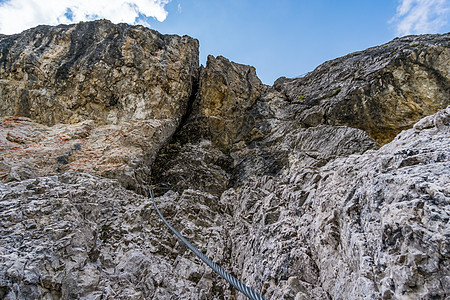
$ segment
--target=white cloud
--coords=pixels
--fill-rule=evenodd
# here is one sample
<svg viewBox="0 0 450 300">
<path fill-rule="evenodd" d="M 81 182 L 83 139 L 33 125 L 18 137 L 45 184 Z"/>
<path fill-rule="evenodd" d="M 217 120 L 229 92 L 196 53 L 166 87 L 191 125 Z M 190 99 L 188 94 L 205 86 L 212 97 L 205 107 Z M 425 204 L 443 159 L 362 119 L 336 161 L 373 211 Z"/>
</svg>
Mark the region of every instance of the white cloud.
<svg viewBox="0 0 450 300">
<path fill-rule="evenodd" d="M 24 30 L 41 24 L 52 25 L 73 23 L 104 18 L 110 20 L 115 23 L 143 24 L 141 25 L 150 26 L 144 19 L 152 17 L 161 22 L 164 21 L 168 14 L 164 7 L 171 0 L 130 0 L 126 1 L 120 0 L 79 0 L 75 1 L 71 0 L 9 0 L 0 4 L 0 33 L 5 34 L 9 34 L 18 33 Z"/>
<path fill-rule="evenodd" d="M 401 36 L 411 34 L 434 33 L 438 32 L 447 24 L 449 17 L 450 5 L 448 0 L 400 0 L 396 14 L 391 21 L 396 25 L 397 34 Z"/>
</svg>

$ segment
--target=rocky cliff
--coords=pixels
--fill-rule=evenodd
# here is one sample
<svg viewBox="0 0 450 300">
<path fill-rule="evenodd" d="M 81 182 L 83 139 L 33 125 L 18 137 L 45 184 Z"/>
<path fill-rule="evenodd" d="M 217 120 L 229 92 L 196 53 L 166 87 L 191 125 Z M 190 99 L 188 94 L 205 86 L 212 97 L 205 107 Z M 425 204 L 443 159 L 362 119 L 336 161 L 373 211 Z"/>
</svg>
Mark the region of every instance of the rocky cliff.
<svg viewBox="0 0 450 300">
<path fill-rule="evenodd" d="M 260 285 L 269 299 L 445 299 L 450 292 L 448 281 L 449 276 L 448 230 L 450 190 L 450 107 L 417 123 L 414 128 L 401 133 L 390 143 L 377 150 L 370 150 L 360 155 L 351 155 L 338 158 L 317 169 L 303 169 L 295 164 L 299 159 L 294 159 L 290 168 L 283 176 L 258 178 L 242 186 L 238 192 L 231 191 L 221 197 L 233 207 L 234 225 L 232 235 L 235 262 L 244 270 L 245 277 L 255 286 Z"/>
<path fill-rule="evenodd" d="M 436 35 L 410 36 L 394 40 L 386 44 L 348 55 L 325 63 L 304 77 L 295 79 L 279 78 L 273 86 L 286 95 L 290 101 L 295 101 L 299 103 L 295 111 L 296 118 L 308 126 L 314 126 L 322 123 L 332 125 L 345 125 L 362 129 L 379 142 L 384 144 L 392 140 L 401 130 L 409 128 L 420 119 L 437 111 L 441 107 L 449 105 L 450 92 L 449 71 L 448 65 L 450 53 L 448 45 L 450 37 L 446 35 Z"/>
<path fill-rule="evenodd" d="M 186 36 L 162 35 L 155 31 L 141 26 L 115 25 L 106 20 L 69 25 L 61 25 L 56 27 L 40 26 L 26 31 L 19 35 L 5 36 L 0 37 L 0 93 L 2 100 L 0 107 L 0 114 L 28 117 L 39 122 L 50 126 L 59 123 L 75 123 L 85 120 L 94 120 L 100 124 L 116 124 L 121 121 L 170 118 L 178 121 L 184 113 L 192 90 L 193 82 L 197 80 L 198 58 L 198 41 Z"/>
<path fill-rule="evenodd" d="M 209 56 L 206 66 L 198 66 L 198 42 L 190 37 L 167 36 L 143 27 L 99 21 L 67 26 L 40 26 L 17 35 L 0 37 L 0 299 L 245 299 L 176 240 L 162 223 L 148 199 L 147 189 L 151 184 L 174 190 L 156 189 L 156 200 L 166 218 L 205 254 L 269 299 L 445 299 L 450 293 L 449 273 L 450 157 L 450 35 L 409 36 L 325 63 L 303 78 L 280 78 L 272 87 L 261 84 L 253 67 L 234 63 L 225 58 Z"/>
<path fill-rule="evenodd" d="M 1 124 L 5 131 L 2 140 L 5 152 L 0 167 L 0 175 L 4 179 L 27 179 L 46 174 L 51 175 L 63 170 L 76 170 L 119 179 L 125 186 L 138 189 L 149 179 L 150 165 L 159 149 L 175 131 L 186 112 L 189 100 L 198 79 L 198 41 L 187 36 L 164 35 L 142 26 L 116 25 L 104 20 L 67 26 L 39 26 L 17 35 L 0 36 L 0 116 L 17 116 L 26 117 L 40 124 L 32 124 L 26 121 L 3 120 Z M 55 126 L 51 128 L 45 128 L 41 125 Z M 14 133 L 6 128 L 16 128 Z M 18 156 L 19 151 L 27 154 Z M 71 126 L 62 124 L 76 124 Z"/>
</svg>

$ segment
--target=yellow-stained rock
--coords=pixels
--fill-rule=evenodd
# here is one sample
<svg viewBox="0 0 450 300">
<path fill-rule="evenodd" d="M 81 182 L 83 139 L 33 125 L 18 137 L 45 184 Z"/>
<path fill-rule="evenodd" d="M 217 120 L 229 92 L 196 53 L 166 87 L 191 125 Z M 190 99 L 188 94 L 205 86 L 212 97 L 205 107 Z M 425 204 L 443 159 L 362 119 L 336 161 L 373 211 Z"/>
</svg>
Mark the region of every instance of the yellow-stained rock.
<svg viewBox="0 0 450 300">
<path fill-rule="evenodd" d="M 261 95 L 265 87 L 257 76 L 255 68 L 253 67 L 232 62 L 222 56 L 214 57 L 209 55 L 206 67 L 202 68 L 200 72 L 200 83 L 198 92 L 193 106 L 193 110 L 179 137 L 183 140 L 192 141 L 196 141 L 203 138 L 207 138 L 211 140 L 215 146 L 224 149 L 230 149 L 232 145 L 235 141 L 243 124 L 246 110 L 250 108 Z"/>
</svg>

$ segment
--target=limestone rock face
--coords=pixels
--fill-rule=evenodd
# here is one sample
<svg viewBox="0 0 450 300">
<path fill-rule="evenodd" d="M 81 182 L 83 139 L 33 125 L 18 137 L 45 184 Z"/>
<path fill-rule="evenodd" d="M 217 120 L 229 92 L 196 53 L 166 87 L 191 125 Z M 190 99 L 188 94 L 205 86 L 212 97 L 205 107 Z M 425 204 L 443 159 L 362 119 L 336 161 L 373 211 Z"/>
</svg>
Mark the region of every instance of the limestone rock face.
<svg viewBox="0 0 450 300">
<path fill-rule="evenodd" d="M 262 176 L 266 175 L 275 176 L 283 175 L 285 169 L 294 164 L 299 168 L 316 168 L 322 166 L 331 160 L 341 156 L 347 156 L 353 154 L 360 154 L 370 149 L 375 149 L 379 147 L 378 143 L 369 137 L 365 131 L 344 126 L 336 126 L 322 125 L 306 128 L 291 116 L 290 104 L 283 95 L 275 91 L 269 91 L 259 99 L 253 107 L 247 111 L 245 118 L 245 124 L 241 129 L 242 139 L 233 145 L 230 156 L 234 159 L 233 177 L 236 183 L 244 182 L 253 176 Z"/>
<path fill-rule="evenodd" d="M 149 199 L 126 190 L 117 181 L 86 174 L 67 172 L 61 175 L 0 184 L 0 208 L 2 212 L 0 223 L 0 298 L 5 299 L 215 299 L 234 294 L 215 274 L 199 261 L 194 260 L 189 250 L 179 244 L 164 226 L 157 215 Z M 187 237 L 193 240 L 202 251 L 224 266 L 231 260 L 226 231 L 228 225 L 225 219 L 218 217 L 218 211 L 226 216 L 225 207 L 215 196 L 190 190 L 181 194 L 170 192 L 157 200 L 163 214 Z M 197 219 L 196 214 L 203 216 Z"/>
<path fill-rule="evenodd" d="M 173 119 L 178 123 L 184 114 L 193 84 L 198 78 L 198 41 L 187 36 L 164 35 L 142 26 L 132 26 L 124 24 L 115 25 L 108 21 L 104 20 L 71 25 L 49 26 L 39 26 L 17 35 L 0 36 L 0 116 L 22 116 L 30 118 L 42 124 L 51 125 L 58 123 L 76 123 L 86 120 L 93 120 L 101 124 L 116 124 L 122 121 L 150 119 Z"/>
<path fill-rule="evenodd" d="M 173 225 L 209 256 L 269 299 L 291 299 L 428 298 L 443 299 L 449 292 L 448 226 L 450 183 L 450 107 L 423 120 L 380 149 L 333 159 L 321 167 L 304 168 L 296 166 L 294 157 L 282 176 L 258 176 L 235 189 L 229 189 L 219 197 L 208 193 L 190 190 L 179 193 L 171 191 L 156 199 L 163 213 Z M 117 181 L 84 174 L 67 172 L 61 175 L 0 184 L 0 202 L 2 214 L 0 230 L 0 288 L 2 299 L 28 298 L 45 299 L 75 298 L 194 299 L 218 299 L 235 295 L 240 299 L 244 299 L 197 260 L 164 227 L 147 198 L 125 190 Z"/>
<path fill-rule="evenodd" d="M 403 132 L 392 142 L 377 150 L 370 150 L 363 154 L 338 158 L 315 170 L 300 168 L 293 162 L 288 172 L 282 177 L 258 177 L 242 186 L 238 192 L 230 192 L 223 195 L 221 200 L 233 206 L 234 226 L 230 235 L 233 242 L 233 262 L 244 270 L 243 276 L 249 280 L 251 285 L 262 287 L 268 299 L 403 299 L 445 299 L 449 292 L 449 252 L 448 224 L 450 208 L 450 107 L 444 110 L 417 123 L 414 128 Z"/>
<path fill-rule="evenodd" d="M 86 121 L 70 125 L 60 124 L 50 127 L 34 122 L 27 118 L 21 117 L 0 118 L 0 180 L 5 182 L 18 181 L 45 176 L 49 176 L 68 171 L 75 171 L 99 175 L 106 177 L 118 179 L 124 187 L 140 190 L 146 185 L 150 175 L 150 164 L 154 159 L 157 152 L 164 144 L 176 127 L 173 120 L 139 120 L 130 122 L 124 121 L 117 125 L 95 125 L 93 121 Z"/>
<path fill-rule="evenodd" d="M 221 56 L 215 57 L 209 55 L 206 67 L 200 69 L 200 78 L 199 89 L 196 96 L 191 114 L 180 135 L 181 139 L 195 142 L 203 138 L 207 138 L 211 140 L 215 146 L 225 149 L 229 149 L 239 134 L 239 129 L 243 126 L 245 111 L 252 106 L 265 88 L 265 87 L 257 76 L 255 68 L 250 66 L 234 63 Z"/>
<path fill-rule="evenodd" d="M 150 167 L 156 154 L 176 130 L 186 112 L 189 100 L 198 77 L 198 41 L 186 36 L 164 35 L 142 26 L 119 25 L 104 20 L 71 25 L 41 26 L 25 31 L 20 35 L 0 36 L 0 116 L 14 116 L 0 121 L 2 128 L 0 138 L 2 145 L 0 175 L 2 180 L 19 180 L 50 175 L 68 170 L 86 172 L 118 179 L 125 187 L 139 190 L 149 182 Z M 13 119 L 18 116 L 30 119 Z"/>
<path fill-rule="evenodd" d="M 198 68 L 198 42 L 193 38 L 163 35 L 143 27 L 99 21 L 67 26 L 40 26 L 18 35 L 0 37 L 0 299 L 244 299 L 185 248 L 160 221 L 148 196 L 148 186 L 154 186 L 158 205 L 168 221 L 207 256 L 269 299 L 446 299 L 449 291 L 450 141 L 449 75 L 449 34 L 406 37 L 323 64 L 303 78 L 278 80 L 273 88 L 261 84 L 253 67 L 210 56 L 206 67 Z"/>
<path fill-rule="evenodd" d="M 164 187 L 175 187 L 179 189 L 198 189 L 202 190 L 215 191 L 214 193 L 219 195 L 231 185 L 233 179 L 232 174 L 233 159 L 213 146 L 211 141 L 207 140 L 203 140 L 197 143 L 189 143 L 182 145 L 176 142 L 172 143 L 161 149 L 152 167 L 152 183 Z"/>
<path fill-rule="evenodd" d="M 179 188 L 190 188 L 206 190 L 222 191 L 236 182 L 241 176 L 237 176 L 233 170 L 236 158 L 230 156 L 231 149 L 236 142 L 244 139 L 247 132 L 247 119 L 248 110 L 252 108 L 267 88 L 261 82 L 256 74 L 255 68 L 233 62 L 221 56 L 215 57 L 209 55 L 206 67 L 201 67 L 199 85 L 198 90 L 187 119 L 168 145 L 158 153 L 155 163 L 152 168 L 152 180 L 154 184 Z"/>
<path fill-rule="evenodd" d="M 319 124 L 344 125 L 365 130 L 373 138 L 382 144 L 389 142 L 403 129 L 411 128 L 413 124 L 422 118 L 450 105 L 450 34 L 432 35 L 410 36 L 396 39 L 384 45 L 375 47 L 326 62 L 304 77 L 295 79 L 279 78 L 274 85 L 275 89 L 285 94 L 292 103 L 291 108 L 295 118 L 308 126 L 315 126 Z"/>
</svg>

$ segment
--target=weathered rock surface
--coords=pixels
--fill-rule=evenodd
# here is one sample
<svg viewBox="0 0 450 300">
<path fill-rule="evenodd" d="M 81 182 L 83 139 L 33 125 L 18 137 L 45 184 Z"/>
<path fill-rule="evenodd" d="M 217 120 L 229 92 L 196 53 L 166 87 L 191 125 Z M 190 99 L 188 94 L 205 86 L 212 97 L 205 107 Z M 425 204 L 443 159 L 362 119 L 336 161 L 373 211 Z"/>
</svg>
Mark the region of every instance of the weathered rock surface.
<svg viewBox="0 0 450 300">
<path fill-rule="evenodd" d="M 297 167 L 306 168 L 319 167 L 331 160 L 341 156 L 347 156 L 351 154 L 360 154 L 370 149 L 376 149 L 380 146 L 363 131 L 358 129 L 342 126 L 319 125 L 315 127 L 306 128 L 299 122 L 290 118 L 289 102 L 278 92 L 270 91 L 260 98 L 257 102 L 246 114 L 245 127 L 242 127 L 242 139 L 234 144 L 230 154 L 234 161 L 234 179 L 236 183 L 241 183 L 253 176 L 262 176 L 266 175 L 275 176 L 282 175 L 284 169 L 289 166 L 290 162 L 295 160 Z"/>
<path fill-rule="evenodd" d="M 220 194 L 232 184 L 232 170 L 233 162 L 232 158 L 215 148 L 209 140 L 203 140 L 197 143 L 193 143 L 181 144 L 177 142 L 168 145 L 159 152 L 156 160 L 152 167 L 152 183 L 164 187 L 175 187 L 179 189 L 196 189 L 212 191 L 216 194 Z"/>
<path fill-rule="evenodd" d="M 45 125 L 53 125 L 57 123 L 76 123 L 86 120 L 93 120 L 101 124 L 116 124 L 122 121 L 150 119 L 173 119 L 178 123 L 184 114 L 192 91 L 193 83 L 198 77 L 198 41 L 187 36 L 165 35 L 144 27 L 121 24 L 116 25 L 106 20 L 101 20 L 73 25 L 41 26 L 24 31 L 21 35 L 0 36 L 0 116 L 25 116 Z"/>
<path fill-rule="evenodd" d="M 393 40 L 389 43 L 326 62 L 304 77 L 295 79 L 279 78 L 273 86 L 286 95 L 294 103 L 290 107 L 293 117 L 307 126 L 315 126 L 319 124 L 344 125 L 365 130 L 373 138 L 382 144 L 389 142 L 403 129 L 411 128 L 413 124 L 422 118 L 450 105 L 450 34 L 436 35 L 409 36 Z"/>
<path fill-rule="evenodd" d="M 232 62 L 222 56 L 214 57 L 209 55 L 206 67 L 201 67 L 199 85 L 187 119 L 168 145 L 158 153 L 155 163 L 152 168 L 152 180 L 154 184 L 179 188 L 190 188 L 206 190 L 222 191 L 236 182 L 236 176 L 233 171 L 235 159 L 229 156 L 233 144 L 245 138 L 247 125 L 247 111 L 252 108 L 267 87 L 263 85 L 257 76 L 253 67 Z"/>
<path fill-rule="evenodd" d="M 116 25 L 105 20 L 71 25 L 41 26 L 25 31 L 20 35 L 0 36 L 0 116 L 20 116 L 29 118 L 36 123 L 23 119 L 6 119 L 1 121 L 2 131 L 0 138 L 2 145 L 0 152 L 2 162 L 0 174 L 2 180 L 18 180 L 50 175 L 67 170 L 87 172 L 117 179 L 126 187 L 141 190 L 150 179 L 150 167 L 158 150 L 164 145 L 175 131 L 185 114 L 194 87 L 198 79 L 198 41 L 187 36 L 165 35 L 144 27 L 121 24 Z"/>
<path fill-rule="evenodd" d="M 4 299 L 219 299 L 226 295 L 230 296 L 236 292 L 231 291 L 201 262 L 193 258 L 191 252 L 177 242 L 160 221 L 149 199 L 126 190 L 116 181 L 85 174 L 68 172 L 61 175 L 27 180 L 0 185 L 0 208 L 2 212 L 0 222 L 0 297 Z M 215 196 L 190 190 L 179 194 L 171 192 L 157 199 L 161 209 L 171 223 L 175 224 L 185 236 L 195 241 L 198 247 L 217 262 L 229 267 L 230 255 L 227 236 L 226 208 Z"/>
<path fill-rule="evenodd" d="M 448 224 L 450 213 L 450 108 L 421 121 L 413 129 L 403 132 L 391 143 L 377 150 L 335 159 L 315 170 L 300 168 L 293 162 L 284 177 L 263 176 L 246 183 L 237 190 L 229 189 L 220 199 L 207 193 L 188 190 L 181 195 L 171 191 L 157 198 L 163 212 L 175 226 L 209 256 L 242 278 L 269 299 L 400 298 L 425 298 L 444 299 L 449 292 Z M 158 219 L 148 199 L 125 190 L 116 181 L 78 173 L 67 173 L 57 176 L 0 184 L 2 216 L 0 230 L 0 291 L 5 299 L 30 298 L 54 299 L 68 298 L 191 299 L 215 299 L 234 293 L 178 243 Z"/>
<path fill-rule="evenodd" d="M 252 176 L 278 175 L 288 163 L 290 156 L 303 156 L 303 166 L 323 164 L 340 155 L 348 155 L 378 148 L 377 144 L 362 132 L 351 128 L 362 129 L 381 144 L 388 142 L 401 130 L 409 128 L 421 118 L 450 104 L 450 74 L 448 69 L 450 49 L 449 34 L 408 37 L 397 39 L 382 46 L 372 48 L 324 63 L 304 78 L 292 79 L 281 78 L 275 83 L 274 88 L 259 85 L 259 80 L 244 78 L 242 74 L 253 74 L 251 67 L 233 63 L 221 57 L 215 58 L 210 56 L 206 67 L 200 73 L 200 87 L 188 119 L 172 142 L 197 144 L 200 139 L 207 139 L 233 159 L 232 165 L 227 167 L 232 171 L 230 184 L 239 184 Z M 158 182 L 177 182 L 176 177 L 170 178 L 174 171 L 166 172 L 169 165 L 178 170 L 188 156 L 181 147 L 178 154 L 168 150 L 162 152 L 171 152 L 171 163 L 157 163 L 153 172 Z M 190 185 L 185 182 L 182 186 L 196 186 L 199 180 L 190 180 Z M 305 150 L 300 152 L 292 151 L 293 146 Z M 157 162 L 169 158 L 165 155 L 157 158 Z M 211 169 L 224 168 L 215 164 Z"/>
<path fill-rule="evenodd" d="M 0 299 L 244 299 L 182 246 L 162 224 L 148 199 L 135 191 L 145 195 L 149 185 L 180 188 L 183 192 L 156 190 L 158 204 L 169 221 L 208 256 L 269 299 L 445 299 L 450 293 L 449 271 L 450 161 L 450 107 L 425 118 L 390 142 L 400 130 L 411 127 L 417 120 L 449 105 L 449 34 L 406 37 L 323 64 L 302 79 L 279 79 L 273 87 L 264 86 L 257 77 L 254 68 L 210 56 L 206 67 L 198 68 L 198 42 L 192 38 L 162 35 L 147 28 L 98 21 L 58 27 L 41 26 L 13 36 L 0 36 L 0 117 L 0 187 Z"/>
<path fill-rule="evenodd" d="M 260 96 L 265 87 L 257 76 L 255 68 L 253 67 L 232 62 L 222 56 L 214 57 L 210 55 L 208 58 L 206 67 L 201 67 L 200 74 L 199 88 L 189 117 L 180 134 L 176 135 L 183 141 L 196 142 L 202 139 L 206 138 L 212 141 L 215 146 L 224 149 L 229 150 L 239 134 L 239 130 L 244 124 L 244 118 L 246 110 L 250 108 Z"/>
<path fill-rule="evenodd" d="M 143 120 L 128 122 L 122 122 L 118 125 L 110 125 L 96 126 L 93 121 L 86 121 L 72 125 L 60 124 L 50 127 L 36 123 L 24 117 L 9 117 L 0 119 L 0 179 L 5 182 L 18 181 L 45 176 L 53 175 L 67 171 L 78 171 L 118 179 L 124 187 L 140 190 L 146 185 L 150 177 L 150 169 L 149 162 L 153 161 L 157 152 L 164 144 L 176 127 L 173 120 Z"/>
<path fill-rule="evenodd" d="M 417 123 L 414 128 L 403 132 L 392 142 L 377 150 L 368 151 L 364 154 L 338 158 L 315 170 L 298 167 L 293 160 L 287 173 L 282 177 L 259 177 L 241 187 L 239 193 L 231 191 L 223 195 L 222 200 L 233 207 L 234 225 L 230 236 L 233 243 L 233 263 L 244 270 L 243 276 L 255 286 L 262 286 L 266 297 L 273 299 L 445 299 L 450 292 L 449 287 L 450 270 L 449 266 L 450 170 L 450 107 Z"/>
</svg>

